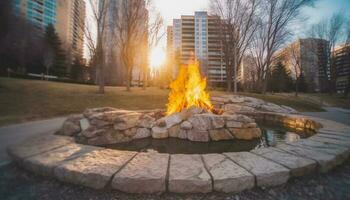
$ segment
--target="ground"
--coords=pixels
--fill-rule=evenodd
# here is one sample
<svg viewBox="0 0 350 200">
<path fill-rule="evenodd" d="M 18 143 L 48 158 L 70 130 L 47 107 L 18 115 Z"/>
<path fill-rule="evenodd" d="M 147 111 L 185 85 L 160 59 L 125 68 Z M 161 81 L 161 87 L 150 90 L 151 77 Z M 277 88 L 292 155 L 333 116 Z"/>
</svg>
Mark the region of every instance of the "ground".
<svg viewBox="0 0 350 200">
<path fill-rule="evenodd" d="M 264 189 L 258 188 L 237 194 L 221 194 L 217 193 L 180 195 L 176 194 L 148 195 L 132 195 L 110 190 L 98 191 L 83 187 L 63 183 L 43 177 L 37 176 L 20 169 L 13 163 L 8 163 L 8 158 L 4 158 L 6 146 L 20 141 L 35 134 L 48 132 L 56 130 L 61 125 L 64 118 L 55 118 L 48 120 L 28 123 L 0 128 L 0 199 L 188 199 L 264 199 L 350 199 L 350 159 L 340 166 L 328 173 L 320 175 L 316 174 L 291 180 L 285 186 Z M 96 93 L 96 86 L 91 86 L 38 81 L 8 79 L 0 78 L 0 111 L 7 114 L 0 116 L 0 125 L 35 119 L 58 116 L 81 112 L 87 107 L 108 106 L 129 109 L 147 109 L 164 107 L 168 91 L 155 88 L 150 88 L 145 91 L 137 89 L 130 93 L 123 88 L 113 87 L 107 87 L 107 95 L 100 95 Z M 320 101 L 331 97 L 304 95 L 290 103 L 292 94 L 259 95 L 255 94 L 246 94 L 259 98 L 289 105 L 301 111 L 314 111 L 313 107 L 308 108 L 308 102 L 314 102 L 315 109 L 321 109 L 321 105 L 329 105 L 347 107 L 350 102 L 333 96 L 327 103 Z M 304 113 L 338 121 L 346 124 L 350 124 L 349 112 L 338 108 L 325 108 L 329 112 L 311 113 Z M 214 91 L 214 95 L 223 93 Z M 307 104 L 303 104 L 306 100 Z"/>
<path fill-rule="evenodd" d="M 133 88 L 132 92 L 127 92 L 124 87 L 106 87 L 106 94 L 102 95 L 97 93 L 97 87 L 92 85 L 86 85 L 30 80 L 16 79 L 0 78 L 0 109 L 2 114 L 0 116 L 0 126 L 22 122 L 68 115 L 74 113 L 80 113 L 87 108 L 92 107 L 110 106 L 118 108 L 131 110 L 146 109 L 165 108 L 169 91 L 165 89 L 161 89 L 153 87 L 143 90 L 140 88 Z M 329 97 L 326 95 L 307 95 L 301 94 L 299 98 L 294 98 L 293 94 L 269 94 L 265 95 L 246 93 L 241 94 L 251 96 L 269 101 L 275 103 L 291 106 L 299 111 L 322 111 L 323 102 L 328 101 L 327 105 L 350 107 L 350 99 L 344 99 L 337 97 Z M 210 91 L 211 95 L 227 94 L 224 92 L 214 91 Z"/>
<path fill-rule="evenodd" d="M 325 174 L 316 174 L 290 180 L 288 183 L 282 186 L 271 188 L 257 188 L 236 194 L 213 193 L 207 194 L 188 194 L 184 195 L 167 193 L 160 195 L 143 195 L 127 194 L 116 191 L 106 190 L 97 191 L 92 189 L 63 183 L 43 177 L 36 176 L 18 168 L 15 164 L 10 164 L 0 167 L 0 199 L 24 199 L 28 200 L 35 199 L 49 200 L 74 199 L 88 199 L 92 200 L 97 199 L 136 199 L 140 200 L 149 199 L 169 199 L 173 200 L 178 199 L 195 200 L 199 199 L 222 200 L 239 200 L 252 199 L 256 200 L 289 199 L 300 199 L 315 200 L 326 199 L 338 200 L 350 199 L 350 158 L 341 166 L 334 169 L 330 172 Z"/>
</svg>

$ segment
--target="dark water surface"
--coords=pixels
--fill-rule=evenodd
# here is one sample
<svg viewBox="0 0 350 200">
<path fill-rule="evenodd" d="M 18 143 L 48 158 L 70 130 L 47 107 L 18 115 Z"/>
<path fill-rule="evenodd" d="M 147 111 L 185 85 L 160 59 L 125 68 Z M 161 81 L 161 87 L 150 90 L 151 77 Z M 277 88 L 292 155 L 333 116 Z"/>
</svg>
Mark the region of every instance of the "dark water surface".
<svg viewBox="0 0 350 200">
<path fill-rule="evenodd" d="M 249 151 L 258 148 L 270 146 L 274 146 L 278 144 L 286 141 L 291 142 L 297 141 L 301 138 L 305 138 L 313 134 L 312 132 L 304 133 L 296 133 L 284 127 L 273 126 L 273 125 L 260 124 L 259 126 L 262 131 L 262 137 L 260 138 L 249 141 L 243 140 L 212 141 L 208 142 L 193 142 L 188 140 L 184 140 L 175 138 L 159 139 L 148 138 L 144 139 L 135 140 L 130 142 L 118 144 L 108 145 L 105 147 L 114 149 L 136 151 L 142 152 L 155 151 L 160 153 L 181 154 L 200 154 L 213 153 L 232 152 Z"/>
</svg>

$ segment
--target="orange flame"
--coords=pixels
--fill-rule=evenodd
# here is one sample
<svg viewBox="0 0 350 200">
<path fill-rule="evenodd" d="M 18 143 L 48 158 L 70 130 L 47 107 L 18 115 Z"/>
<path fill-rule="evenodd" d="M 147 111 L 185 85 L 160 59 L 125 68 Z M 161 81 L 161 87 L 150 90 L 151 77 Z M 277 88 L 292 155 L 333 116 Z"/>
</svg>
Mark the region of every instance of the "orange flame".
<svg viewBox="0 0 350 200">
<path fill-rule="evenodd" d="M 202 78 L 199 69 L 199 65 L 198 60 L 186 66 L 187 65 L 182 65 L 178 76 L 170 85 L 171 90 L 169 95 L 167 107 L 167 116 L 175 112 L 179 112 L 183 109 L 186 109 L 195 106 L 202 108 L 206 110 L 211 111 L 213 108 L 212 102 L 211 104 L 209 93 L 205 92 L 206 84 L 206 78 Z"/>
</svg>

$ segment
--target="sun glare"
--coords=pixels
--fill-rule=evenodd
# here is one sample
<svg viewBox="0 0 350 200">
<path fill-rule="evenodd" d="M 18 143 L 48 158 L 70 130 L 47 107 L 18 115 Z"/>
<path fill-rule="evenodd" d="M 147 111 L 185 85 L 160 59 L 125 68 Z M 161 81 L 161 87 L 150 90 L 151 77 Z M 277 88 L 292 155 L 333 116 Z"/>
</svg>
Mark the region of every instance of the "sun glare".
<svg viewBox="0 0 350 200">
<path fill-rule="evenodd" d="M 163 63 L 164 65 L 165 59 L 165 54 L 164 50 L 160 47 L 159 46 L 154 48 L 153 48 L 151 52 L 150 59 L 150 67 L 153 69 L 158 69 Z"/>
</svg>

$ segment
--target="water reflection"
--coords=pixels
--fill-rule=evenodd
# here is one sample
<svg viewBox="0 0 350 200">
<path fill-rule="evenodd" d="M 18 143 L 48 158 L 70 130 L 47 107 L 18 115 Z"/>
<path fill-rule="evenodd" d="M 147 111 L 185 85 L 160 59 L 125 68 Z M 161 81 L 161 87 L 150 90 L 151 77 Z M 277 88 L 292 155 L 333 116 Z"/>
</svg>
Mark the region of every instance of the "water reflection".
<svg viewBox="0 0 350 200">
<path fill-rule="evenodd" d="M 162 139 L 155 139 L 149 138 L 136 140 L 126 143 L 117 144 L 105 146 L 108 148 L 123 150 L 127 150 L 143 152 L 155 151 L 160 153 L 183 154 L 199 154 L 212 153 L 233 152 L 248 151 L 262 147 L 275 146 L 280 143 L 287 141 L 288 142 L 294 142 L 311 134 L 307 134 L 295 133 L 283 127 L 260 125 L 262 132 L 262 137 L 254 140 L 249 141 L 243 140 L 235 140 L 223 141 L 213 142 L 215 141 L 207 142 L 194 142 L 187 140 L 183 140 L 174 138 Z"/>
</svg>

